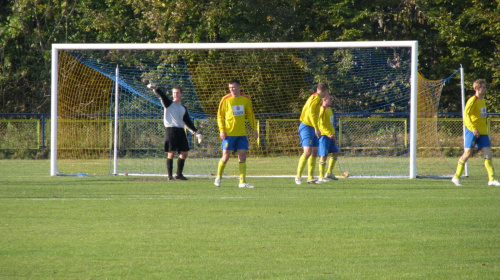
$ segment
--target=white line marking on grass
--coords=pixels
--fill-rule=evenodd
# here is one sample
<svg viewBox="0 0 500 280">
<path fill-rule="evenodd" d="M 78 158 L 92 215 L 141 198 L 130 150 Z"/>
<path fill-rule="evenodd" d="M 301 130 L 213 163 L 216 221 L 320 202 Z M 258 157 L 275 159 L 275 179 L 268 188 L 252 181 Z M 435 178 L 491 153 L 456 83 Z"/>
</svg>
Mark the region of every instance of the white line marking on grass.
<svg viewBox="0 0 500 280">
<path fill-rule="evenodd" d="M 278 197 L 274 196 L 270 197 L 258 196 L 182 196 L 165 196 L 161 195 L 157 196 L 124 196 L 116 195 L 118 196 L 102 197 L 37 197 L 35 198 L 31 197 L 21 198 L 17 197 L 9 198 L 0 198 L 1 201 L 16 200 L 39 201 L 92 201 L 129 200 L 233 200 L 256 199 L 298 199 L 305 200 L 322 199 L 341 200 L 358 199 L 362 200 L 377 199 L 386 199 L 409 200 L 413 198 L 393 196 L 319 196 L 313 197 L 291 196 L 280 196 Z M 455 200 L 466 200 L 481 199 L 478 197 L 439 197 L 434 196 L 430 197 L 418 197 L 418 199 L 448 200 L 446 201 Z M 492 197 L 488 196 L 483 198 L 500 200 L 500 197 Z"/>
</svg>

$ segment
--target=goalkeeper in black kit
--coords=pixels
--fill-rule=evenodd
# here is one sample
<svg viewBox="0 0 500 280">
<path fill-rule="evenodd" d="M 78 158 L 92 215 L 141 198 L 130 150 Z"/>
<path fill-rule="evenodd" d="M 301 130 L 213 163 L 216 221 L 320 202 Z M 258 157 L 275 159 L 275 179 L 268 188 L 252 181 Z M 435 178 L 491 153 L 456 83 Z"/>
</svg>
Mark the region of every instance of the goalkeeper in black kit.
<svg viewBox="0 0 500 280">
<path fill-rule="evenodd" d="M 147 87 L 153 89 L 154 93 L 158 96 L 164 108 L 164 114 L 163 119 L 166 129 L 164 145 L 164 149 L 167 153 L 167 160 L 166 164 L 167 168 L 168 180 L 188 180 L 183 175 L 184 164 L 189 152 L 189 146 L 186 133 L 184 127 L 185 127 L 198 137 L 198 143 L 201 143 L 202 137 L 197 131 L 189 116 L 187 109 L 181 104 L 182 90 L 179 86 L 172 89 L 172 100 L 166 96 L 166 94 L 153 83 L 149 83 Z M 175 152 L 179 152 L 179 157 L 177 160 L 177 169 L 175 177 L 172 176 L 173 168 L 173 160 Z"/>
</svg>

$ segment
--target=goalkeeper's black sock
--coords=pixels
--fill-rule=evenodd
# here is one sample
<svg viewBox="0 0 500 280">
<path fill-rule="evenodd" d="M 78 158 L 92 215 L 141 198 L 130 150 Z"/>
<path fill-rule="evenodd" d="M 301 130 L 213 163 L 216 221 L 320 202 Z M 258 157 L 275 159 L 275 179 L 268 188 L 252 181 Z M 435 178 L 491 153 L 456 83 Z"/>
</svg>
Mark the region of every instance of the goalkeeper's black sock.
<svg viewBox="0 0 500 280">
<path fill-rule="evenodd" d="M 177 163 L 177 175 L 180 176 L 182 175 L 185 161 L 185 159 L 178 158 Z"/>
<path fill-rule="evenodd" d="M 167 171 L 168 177 L 172 177 L 173 163 L 173 159 L 168 159 L 168 157 L 166 163 L 167 167 Z"/>
</svg>

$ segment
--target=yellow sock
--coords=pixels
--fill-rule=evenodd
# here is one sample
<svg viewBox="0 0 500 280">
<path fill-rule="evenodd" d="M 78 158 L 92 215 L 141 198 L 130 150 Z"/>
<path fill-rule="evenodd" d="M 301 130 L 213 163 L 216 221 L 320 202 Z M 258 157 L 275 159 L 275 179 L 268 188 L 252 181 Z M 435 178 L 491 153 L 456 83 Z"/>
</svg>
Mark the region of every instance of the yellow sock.
<svg viewBox="0 0 500 280">
<path fill-rule="evenodd" d="M 325 175 L 326 163 L 325 161 L 321 161 L 320 159 L 319 164 L 319 178 L 324 178 Z"/>
<path fill-rule="evenodd" d="M 488 174 L 489 181 L 494 181 L 495 179 L 494 168 L 492 164 L 492 160 L 490 159 L 485 159 L 484 163 Z"/>
<path fill-rule="evenodd" d="M 316 156 L 310 156 L 308 160 L 308 180 L 313 180 L 314 178 L 314 171 L 316 163 Z"/>
<path fill-rule="evenodd" d="M 302 155 L 299 160 L 299 162 L 297 172 L 297 178 L 301 178 L 303 170 L 307 161 L 307 157 L 306 157 L 303 155 Z"/>
<path fill-rule="evenodd" d="M 240 184 L 245 183 L 246 181 L 246 162 L 239 162 L 239 163 L 238 167 L 239 165 L 240 179 Z"/>
<path fill-rule="evenodd" d="M 338 157 L 334 156 L 336 157 L 330 157 L 329 162 L 329 164 L 327 172 L 328 174 L 332 174 L 333 173 L 333 169 L 336 163 Z"/>
<path fill-rule="evenodd" d="M 456 172 L 454 177 L 455 179 L 459 179 L 463 172 L 464 168 L 465 162 L 464 162 L 461 160 L 459 160 L 457 166 Z"/>
<path fill-rule="evenodd" d="M 222 177 L 222 174 L 225 168 L 226 165 L 227 164 L 221 161 L 219 161 L 217 173 L 217 177 Z"/>
</svg>

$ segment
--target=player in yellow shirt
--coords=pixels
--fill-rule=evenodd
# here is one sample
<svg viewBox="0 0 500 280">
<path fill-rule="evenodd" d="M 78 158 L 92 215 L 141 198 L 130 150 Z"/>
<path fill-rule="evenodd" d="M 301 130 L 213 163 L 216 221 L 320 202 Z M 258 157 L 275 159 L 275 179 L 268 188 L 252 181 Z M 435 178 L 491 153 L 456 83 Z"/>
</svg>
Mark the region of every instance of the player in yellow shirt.
<svg viewBox="0 0 500 280">
<path fill-rule="evenodd" d="M 339 150 L 336 142 L 334 124 L 334 116 L 331 107 L 333 101 L 333 97 L 330 93 L 322 99 L 322 105 L 320 109 L 319 118 L 319 129 L 321 133 L 319 140 L 318 152 L 319 160 L 319 182 L 326 182 L 330 179 L 337 180 L 336 176 L 332 172 L 339 155 Z M 330 160 L 328 165 L 328 169 L 326 171 L 326 161 L 330 153 L 331 155 Z"/>
<path fill-rule="evenodd" d="M 500 186 L 500 182 L 495 179 L 494 169 L 492 163 L 492 154 L 491 147 L 486 120 L 487 120 L 487 110 L 484 98 L 486 94 L 487 89 L 485 80 L 479 79 L 473 83 L 473 88 L 475 91 L 475 95 L 468 99 L 464 110 L 464 114 L 463 118 L 466 129 L 465 133 L 464 152 L 458 161 L 456 173 L 452 180 L 453 183 L 457 186 L 462 186 L 460 178 L 463 172 L 464 166 L 471 155 L 474 147 L 482 151 L 485 167 L 487 171 L 489 180 L 488 183 L 489 186 Z"/>
<path fill-rule="evenodd" d="M 304 106 L 300 117 L 299 134 L 301 145 L 303 148 L 303 153 L 299 160 L 297 171 L 297 175 L 295 179 L 295 184 L 302 184 L 301 180 L 302 172 L 307 162 L 308 165 L 308 176 L 307 183 L 313 183 L 311 184 L 320 183 L 313 177 L 316 160 L 320 133 L 318 120 L 319 112 L 322 103 L 321 99 L 330 93 L 328 84 L 322 82 L 317 85 L 317 91 L 309 97 Z"/>
<path fill-rule="evenodd" d="M 229 82 L 229 94 L 223 97 L 219 105 L 217 116 L 218 127 L 222 141 L 221 147 L 222 155 L 218 165 L 217 176 L 214 183 L 218 188 L 221 184 L 221 178 L 227 162 L 230 157 L 231 151 L 236 151 L 238 155 L 240 176 L 239 188 L 255 188 L 246 182 L 246 163 L 247 151 L 249 148 L 249 144 L 246 133 L 245 124 L 245 117 L 254 131 L 255 138 L 258 138 L 258 132 L 255 122 L 255 118 L 252 107 L 252 103 L 249 97 L 240 91 L 241 87 L 240 82 L 235 79 Z"/>
</svg>

